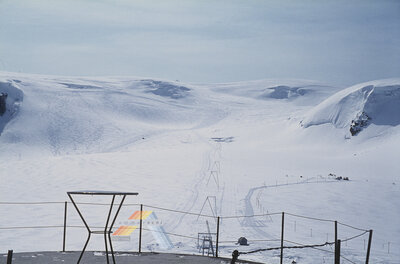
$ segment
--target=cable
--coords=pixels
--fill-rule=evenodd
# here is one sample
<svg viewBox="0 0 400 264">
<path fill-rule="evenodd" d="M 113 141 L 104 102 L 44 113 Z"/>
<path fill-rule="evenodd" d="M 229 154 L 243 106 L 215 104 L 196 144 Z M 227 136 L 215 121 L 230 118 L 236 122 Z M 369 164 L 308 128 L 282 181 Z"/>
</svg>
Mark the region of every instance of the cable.
<svg viewBox="0 0 400 264">
<path fill-rule="evenodd" d="M 214 219 L 218 217 L 213 216 L 200 214 L 188 212 L 176 210 L 164 208 L 153 206 L 147 205 L 143 205 L 144 208 L 145 206 L 151 208 L 153 208 L 166 211 L 175 212 L 179 213 L 192 215 L 205 217 L 214 218 Z"/>
<path fill-rule="evenodd" d="M 334 252 L 332 251 L 327 250 L 318 248 L 319 247 L 308 247 L 316 250 L 318 250 L 334 254 Z M 286 242 L 302 246 L 306 246 L 303 244 L 302 244 L 295 242 L 287 240 L 283 240 Z M 328 245 L 332 245 L 336 243 L 334 242 L 327 242 L 324 244 Z"/>
<path fill-rule="evenodd" d="M 358 235 L 354 236 L 353 237 L 342 240 L 340 241 L 344 242 L 357 238 L 369 232 L 370 231 L 364 231 L 364 232 Z"/>
<path fill-rule="evenodd" d="M 283 246 L 282 248 L 285 249 L 289 249 L 306 248 L 312 248 L 321 247 L 334 244 L 334 242 L 325 242 L 324 244 L 310 245 L 303 245 L 299 244 L 299 246 Z M 281 249 L 281 247 L 275 247 L 273 248 L 259 249 L 247 252 L 239 252 L 239 255 L 246 254 L 250 254 L 265 251 L 276 250 Z M 293 244 L 297 244 L 299 243 L 295 243 Z M 289 242 L 291 241 L 286 241 Z"/>
<path fill-rule="evenodd" d="M 276 215 L 280 215 L 283 213 L 279 212 L 277 213 L 271 213 L 256 215 L 252 215 L 236 216 L 221 216 L 220 218 L 222 219 L 237 218 L 255 217 L 268 216 Z"/>
<path fill-rule="evenodd" d="M 334 223 L 336 221 L 327 219 L 322 219 L 318 218 L 310 217 L 299 215 L 288 213 L 285 212 L 285 214 L 296 217 L 308 219 L 313 220 L 326 222 L 330 222 Z"/>
<path fill-rule="evenodd" d="M 63 204 L 66 202 L 0 202 L 0 205 L 35 205 L 52 204 Z"/>
<path fill-rule="evenodd" d="M 339 222 L 338 223 L 338 224 L 351 228 L 352 228 L 356 230 L 369 232 L 369 230 L 361 229 L 350 225 Z"/>
<path fill-rule="evenodd" d="M 257 240 L 258 239 L 253 240 L 251 239 L 246 240 L 249 242 L 269 242 L 280 241 L 280 239 L 264 239 L 266 240 L 261 239 Z M 219 241 L 219 243 L 237 243 L 238 241 L 236 240 L 234 241 Z"/>
<path fill-rule="evenodd" d="M 155 232 L 166 234 L 174 236 L 188 238 L 197 240 L 198 238 L 199 237 L 194 237 L 183 235 L 173 233 L 165 232 L 157 231 L 149 229 L 143 228 L 142 228 L 143 230 Z"/>
<path fill-rule="evenodd" d="M 4 230 L 21 229 L 28 229 L 32 228 L 34 229 L 38 228 L 36 229 L 43 228 L 62 228 L 65 226 L 20 226 L 18 227 L 0 227 L 0 230 Z"/>
</svg>

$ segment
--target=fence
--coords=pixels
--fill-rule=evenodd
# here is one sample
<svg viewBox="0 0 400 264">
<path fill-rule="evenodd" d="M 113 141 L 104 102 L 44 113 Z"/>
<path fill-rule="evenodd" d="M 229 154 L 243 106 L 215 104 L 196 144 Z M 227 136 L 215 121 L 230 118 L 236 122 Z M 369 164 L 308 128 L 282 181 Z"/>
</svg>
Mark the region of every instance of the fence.
<svg viewBox="0 0 400 264">
<path fill-rule="evenodd" d="M 146 247 L 148 251 L 165 251 L 179 253 L 204 254 L 204 238 L 210 239 L 207 249 L 209 255 L 210 249 L 214 257 L 219 257 L 221 252 L 226 256 L 232 254 L 232 262 L 239 257 L 252 259 L 248 256 L 256 255 L 253 260 L 261 259 L 260 254 L 266 254 L 261 256 L 282 263 L 285 256 L 304 255 L 303 253 L 287 254 L 288 250 L 305 250 L 310 249 L 317 250 L 323 254 L 324 261 L 331 259 L 334 264 L 338 263 L 342 260 L 351 263 L 369 263 L 372 235 L 373 230 L 367 230 L 333 220 L 310 217 L 284 212 L 249 215 L 218 216 L 177 210 L 150 205 L 136 204 L 124 204 L 120 215 L 131 216 L 127 219 L 121 220 L 114 226 L 115 241 L 119 241 L 117 233 L 126 232 L 130 241 L 125 247 L 131 250 L 137 246 L 137 252 L 143 252 L 142 244 Z M 74 230 L 85 228 L 76 216 L 72 215 L 76 210 L 69 210 L 69 202 L 29 202 L 25 203 L 13 202 L 0 202 L 1 206 L 10 206 L 25 205 L 34 206 L 63 205 L 63 211 L 63 224 L 57 225 L 7 226 L 1 226 L 0 231 L 26 229 L 62 229 L 62 250 L 66 252 L 69 234 Z M 363 260 L 350 258 L 347 254 L 351 255 L 350 250 L 340 251 L 341 247 L 352 241 L 358 240 L 356 245 L 360 246 L 360 238 L 364 238 L 364 248 L 366 252 Z M 93 207 L 109 206 L 109 203 L 98 203 L 82 202 L 77 204 L 93 211 Z M 249 246 L 245 247 L 247 251 L 237 244 L 237 237 L 248 236 Z M 98 222 L 94 221 L 93 227 L 104 228 L 103 224 L 96 226 Z M 317 222 L 322 223 L 317 225 L 307 225 L 307 222 Z M 139 217 L 135 216 L 135 212 L 141 212 Z M 344 232 L 338 233 L 339 226 Z M 302 238 L 302 242 L 294 241 Z M 322 235 L 326 233 L 326 240 Z M 133 233 L 137 228 L 139 232 Z M 120 235 L 123 244 L 124 239 Z M 267 254 L 273 251 L 272 255 Z M 74 241 L 78 241 L 76 236 Z"/>
</svg>

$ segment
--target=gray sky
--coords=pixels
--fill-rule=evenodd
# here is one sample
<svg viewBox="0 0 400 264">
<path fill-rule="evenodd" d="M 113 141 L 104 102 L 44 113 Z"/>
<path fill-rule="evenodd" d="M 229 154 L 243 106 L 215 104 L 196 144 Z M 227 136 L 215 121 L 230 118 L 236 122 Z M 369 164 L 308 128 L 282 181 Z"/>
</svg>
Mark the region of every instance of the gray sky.
<svg viewBox="0 0 400 264">
<path fill-rule="evenodd" d="M 206 0 L 53 0 L 0 0 L 0 70 L 33 73 L 64 75 L 124 75 L 154 77 L 193 82 L 221 82 L 273 78 L 294 78 L 318 80 L 336 85 L 349 85 L 369 80 L 393 77 L 400 77 L 400 1 L 376 0 L 289 1 L 247 0 L 236 1 Z"/>
</svg>

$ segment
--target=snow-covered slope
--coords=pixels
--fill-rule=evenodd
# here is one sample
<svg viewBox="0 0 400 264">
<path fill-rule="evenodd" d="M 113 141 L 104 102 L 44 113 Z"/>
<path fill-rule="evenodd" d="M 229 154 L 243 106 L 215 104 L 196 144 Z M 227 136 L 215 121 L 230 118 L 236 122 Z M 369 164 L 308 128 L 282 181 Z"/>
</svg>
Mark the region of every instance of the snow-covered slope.
<svg viewBox="0 0 400 264">
<path fill-rule="evenodd" d="M 138 191 L 138 198 L 129 197 L 129 203 L 142 203 L 155 212 L 166 232 L 182 236 L 169 236 L 173 244 L 171 251 L 197 253 L 196 240 L 198 234 L 207 230 L 206 219 L 211 230 L 216 230 L 215 219 L 182 214 L 182 211 L 223 216 L 261 215 L 270 212 L 283 212 L 335 220 L 361 228 L 374 230 L 371 263 L 398 264 L 400 257 L 400 178 L 400 130 L 398 108 L 400 82 L 396 79 L 361 84 L 342 90 L 311 81 L 285 80 L 266 80 L 219 84 L 192 84 L 145 78 L 111 77 L 57 77 L 1 72 L 0 77 L 0 93 L 7 94 L 5 115 L 0 116 L 2 128 L 0 139 L 0 202 L 60 201 L 61 204 L 0 204 L 0 227 L 37 226 L 59 226 L 62 220 L 67 191 L 91 189 Z M 221 218 L 220 235 L 220 255 L 229 257 L 234 249 L 246 251 L 279 245 L 281 221 L 278 215 L 247 218 Z M 12 229 L 0 229 L 0 247 L 3 252 L 11 248 L 16 251 L 61 250 L 62 228 L 32 229 Z M 285 219 L 285 239 L 304 244 L 319 244 L 332 241 L 334 228 L 332 222 L 317 222 L 288 215 Z M 333 255 L 329 252 L 310 249 L 285 250 L 285 263 L 333 263 Z M 343 244 L 342 253 L 355 263 L 363 263 L 365 259 L 364 240 L 369 239 L 365 234 Z M 343 138 L 343 130 L 349 131 L 351 123 L 362 111 L 369 116 L 367 128 L 351 140 Z M 78 228 L 68 228 L 67 250 L 81 250 L 86 235 Z M 239 257 L 270 263 L 279 263 L 277 251 L 267 251 Z M 104 209 L 87 205 L 85 210 L 94 223 L 104 224 Z M 137 246 L 137 232 L 133 232 L 131 242 L 115 241 L 115 250 L 135 250 Z M 164 250 L 146 230 L 142 243 L 145 250 Z M 340 224 L 338 237 L 343 240 L 358 235 L 359 231 Z M 124 224 L 137 206 L 123 208 L 116 225 Z M 67 223 L 74 226 L 83 224 L 70 206 Z M 103 249 L 103 239 L 92 239 L 89 249 Z M 248 238 L 250 246 L 240 247 L 234 243 L 241 236 Z M 148 207 L 148 205 L 179 210 L 174 212 Z M 87 202 L 108 202 L 87 197 Z M 338 176 L 349 177 L 350 181 L 336 180 Z M 302 119 L 306 130 L 298 125 Z"/>
<path fill-rule="evenodd" d="M 359 84 L 343 90 L 330 97 L 309 111 L 302 122 L 304 127 L 329 123 L 333 125 L 337 128 L 346 128 L 352 135 L 356 135 L 364 128 L 370 124 L 374 124 L 378 126 L 396 126 L 400 125 L 400 79 L 388 79 Z"/>
</svg>

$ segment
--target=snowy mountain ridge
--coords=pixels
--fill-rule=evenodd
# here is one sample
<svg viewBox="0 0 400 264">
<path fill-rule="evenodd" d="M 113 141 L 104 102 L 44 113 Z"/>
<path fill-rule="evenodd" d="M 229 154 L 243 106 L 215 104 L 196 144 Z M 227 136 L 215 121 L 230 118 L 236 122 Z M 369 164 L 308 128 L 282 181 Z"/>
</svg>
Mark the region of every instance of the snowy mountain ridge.
<svg viewBox="0 0 400 264">
<path fill-rule="evenodd" d="M 400 185 L 398 175 L 400 170 L 399 79 L 379 80 L 353 86 L 344 90 L 311 81 L 285 80 L 264 80 L 235 83 L 207 84 L 189 84 L 176 81 L 125 77 L 74 77 L 46 76 L 0 72 L 0 94 L 5 94 L 6 109 L 0 117 L 0 180 L 0 200 L 24 203 L 34 201 L 65 201 L 67 191 L 87 189 L 130 191 L 139 191 L 139 196 L 132 202 L 196 213 L 215 214 L 222 216 L 262 215 L 268 212 L 289 212 L 295 214 L 335 220 L 374 231 L 371 263 L 397 264 L 400 257 L 400 227 L 395 220 L 400 218 Z M 265 247 L 265 240 L 274 241 L 279 239 L 281 226 L 279 216 L 251 218 L 245 221 L 227 218 L 222 221 L 220 241 L 234 241 L 243 236 L 249 240 L 249 251 Z M 0 226 L 58 225 L 62 210 L 56 204 L 45 206 L 3 205 L 0 209 L 7 211 L 0 220 Z M 38 230 L 1 230 L 0 244 L 18 251 L 61 250 L 53 238 L 61 237 L 58 229 Z M 332 224 L 302 221 L 289 217 L 285 219 L 287 239 L 304 244 L 322 244 L 334 237 Z M 177 214 L 156 210 L 166 232 L 195 237 L 206 230 L 206 222 L 191 215 Z M 310 263 L 333 262 L 333 255 L 324 251 L 288 250 L 284 252 L 286 262 Z M 364 235 L 342 246 L 346 257 L 357 263 L 365 261 Z M 170 236 L 174 252 L 199 252 L 193 240 Z M 70 229 L 68 235 L 68 250 L 81 250 L 81 231 Z M 250 260 L 277 263 L 274 251 L 245 256 Z M 341 239 L 359 235 L 358 231 L 340 226 L 339 234 Z M 220 255 L 230 257 L 237 245 L 230 243 L 221 246 Z M 134 238 L 132 243 L 121 242 L 115 245 L 116 250 L 131 250 L 136 247 Z M 148 236 L 145 243 L 153 251 L 163 250 Z M 95 241 L 88 246 L 95 251 L 105 245 Z M 68 221 L 77 225 L 81 224 L 76 215 L 70 215 Z M 125 211 L 120 214 L 122 223 L 133 211 Z M 361 128 L 353 137 L 349 136 L 352 123 L 355 129 Z M 212 208 L 202 206 L 210 199 L 214 199 Z M 91 215 L 103 220 L 100 213 L 91 210 Z M 215 221 L 209 220 L 210 230 L 216 230 Z M 381 245 L 391 245 L 391 254 Z"/>
</svg>

